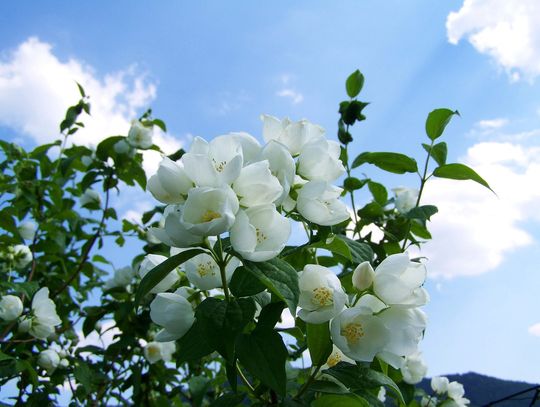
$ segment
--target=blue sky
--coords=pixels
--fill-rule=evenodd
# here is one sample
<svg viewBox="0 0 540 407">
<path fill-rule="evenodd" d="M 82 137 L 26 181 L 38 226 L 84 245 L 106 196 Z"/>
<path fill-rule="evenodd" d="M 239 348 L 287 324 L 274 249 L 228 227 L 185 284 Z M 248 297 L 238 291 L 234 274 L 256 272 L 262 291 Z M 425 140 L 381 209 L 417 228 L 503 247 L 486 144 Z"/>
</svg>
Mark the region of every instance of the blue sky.
<svg viewBox="0 0 540 407">
<path fill-rule="evenodd" d="M 125 132 L 129 120 L 149 106 L 167 122 L 169 132 L 158 140 L 169 149 L 188 144 L 193 134 L 209 138 L 231 131 L 246 131 L 260 138 L 260 113 L 308 119 L 322 125 L 332 137 L 336 133 L 337 105 L 345 96 L 343 83 L 348 74 L 359 67 L 367 79 L 361 98 L 372 103 L 365 111 L 368 119 L 355 129 L 354 154 L 363 151 L 401 151 L 423 160 L 420 143 L 425 141 L 424 123 L 427 113 L 438 106 L 458 109 L 463 116 L 450 124 L 445 137 L 450 146 L 449 159 L 469 162 L 495 187 L 498 198 L 476 185 L 436 182 L 428 186 L 426 203 L 437 204 L 441 211 L 432 224 L 436 242 L 423 252 L 432 260 L 429 265 L 431 302 L 426 308 L 431 320 L 422 347 L 432 375 L 473 371 L 505 378 L 540 382 L 540 299 L 535 288 L 540 286 L 539 223 L 540 192 L 539 183 L 540 90 L 537 77 L 540 72 L 540 7 L 532 0 L 517 0 L 510 11 L 502 0 L 445 1 L 374 1 L 224 2 L 128 1 L 1 3 L 0 8 L 0 134 L 30 146 L 56 137 L 56 127 L 66 107 L 77 98 L 72 80 L 81 81 L 93 98 L 94 113 L 86 133 L 80 134 L 79 142 L 91 143 L 96 137 Z M 389 186 L 417 186 L 415 177 L 391 176 L 366 167 L 361 171 Z M 141 196 L 117 201 L 124 213 L 134 216 L 153 202 Z"/>
</svg>

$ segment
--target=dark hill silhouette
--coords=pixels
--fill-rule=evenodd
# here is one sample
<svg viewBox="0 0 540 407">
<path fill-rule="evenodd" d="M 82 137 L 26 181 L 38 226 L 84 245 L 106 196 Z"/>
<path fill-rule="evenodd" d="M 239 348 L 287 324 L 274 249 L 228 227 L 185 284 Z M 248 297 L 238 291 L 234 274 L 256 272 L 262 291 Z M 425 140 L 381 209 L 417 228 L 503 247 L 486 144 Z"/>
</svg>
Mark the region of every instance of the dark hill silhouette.
<svg viewBox="0 0 540 407">
<path fill-rule="evenodd" d="M 471 400 L 471 407 L 478 407 L 485 406 L 492 402 L 499 400 L 516 393 L 533 388 L 539 384 L 505 380 L 470 372 L 465 374 L 451 374 L 446 376 L 451 381 L 457 381 L 463 384 L 465 389 L 465 397 Z M 508 400 L 492 405 L 495 407 L 513 407 L 530 406 L 535 394 L 534 390 L 515 396 L 512 400 Z M 429 394 L 433 393 L 430 386 L 431 379 L 424 379 L 418 386 L 425 390 Z M 533 405 L 540 406 L 540 399 Z"/>
</svg>

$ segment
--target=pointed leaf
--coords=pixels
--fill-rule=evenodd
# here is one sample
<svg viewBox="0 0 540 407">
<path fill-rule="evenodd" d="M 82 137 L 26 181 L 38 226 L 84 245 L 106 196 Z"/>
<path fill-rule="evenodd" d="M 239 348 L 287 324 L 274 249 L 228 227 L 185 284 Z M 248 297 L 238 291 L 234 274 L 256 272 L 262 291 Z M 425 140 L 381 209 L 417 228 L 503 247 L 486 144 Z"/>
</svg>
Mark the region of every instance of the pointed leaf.
<svg viewBox="0 0 540 407">
<path fill-rule="evenodd" d="M 197 248 L 195 249 L 190 249 L 173 256 L 169 258 L 148 272 L 141 281 L 135 297 L 135 304 L 137 307 L 142 298 L 153 288 L 166 277 L 169 272 L 191 258 L 199 254 L 207 253 L 205 250 Z"/>
<path fill-rule="evenodd" d="M 364 77 L 362 73 L 358 70 L 356 70 L 347 78 L 346 83 L 346 90 L 349 97 L 352 98 L 356 97 L 360 92 L 363 86 L 364 82 Z"/>
<path fill-rule="evenodd" d="M 353 161 L 352 168 L 355 168 L 365 163 L 373 164 L 380 168 L 389 172 L 400 174 L 408 172 L 418 172 L 417 162 L 412 158 L 400 153 L 386 152 L 365 152 L 361 154 Z"/>
<path fill-rule="evenodd" d="M 440 178 L 443 178 L 459 180 L 472 180 L 480 184 L 494 192 L 486 181 L 471 168 L 463 164 L 455 163 L 440 166 L 433 171 L 433 175 Z"/>
<path fill-rule="evenodd" d="M 438 165 L 442 165 L 446 164 L 447 152 L 447 145 L 445 142 L 441 142 L 432 146 L 422 143 L 423 148 L 427 151 L 426 152 L 430 153 L 431 155 L 437 163 Z"/>
<path fill-rule="evenodd" d="M 426 133 L 431 140 L 435 140 L 442 135 L 446 127 L 453 115 L 458 114 L 459 116 L 459 112 L 450 110 L 450 109 L 443 108 L 441 109 L 436 109 L 429 113 L 426 123 L 425 127 L 426 129 Z"/>
</svg>

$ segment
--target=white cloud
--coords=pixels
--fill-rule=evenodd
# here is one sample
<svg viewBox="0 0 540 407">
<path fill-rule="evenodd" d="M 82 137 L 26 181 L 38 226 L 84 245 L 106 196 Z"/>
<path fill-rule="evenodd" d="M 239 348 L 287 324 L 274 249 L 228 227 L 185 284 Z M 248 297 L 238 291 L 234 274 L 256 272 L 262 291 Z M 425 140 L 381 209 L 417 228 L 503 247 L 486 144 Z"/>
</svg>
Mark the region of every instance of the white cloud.
<svg viewBox="0 0 540 407">
<path fill-rule="evenodd" d="M 280 97 L 289 98 L 293 104 L 298 104 L 302 102 L 304 98 L 302 94 L 294 90 L 289 88 L 285 88 L 277 92 L 276 95 Z"/>
<path fill-rule="evenodd" d="M 540 323 L 536 323 L 536 324 L 531 325 L 528 329 L 529 334 L 540 337 Z"/>
<path fill-rule="evenodd" d="M 305 99 L 302 93 L 298 91 L 292 86 L 290 84 L 294 77 L 290 74 L 284 73 L 279 78 L 280 85 L 280 89 L 276 92 L 276 96 L 289 99 L 293 105 L 301 103 Z"/>
<path fill-rule="evenodd" d="M 75 104 L 80 97 L 75 82 L 79 82 L 90 96 L 91 110 L 91 117 L 83 117 L 85 128 L 70 136 L 70 140 L 75 143 L 94 146 L 109 135 L 127 134 L 131 121 L 156 98 L 156 85 L 147 79 L 147 75 L 138 73 L 135 66 L 100 77 L 90 65 L 73 58 L 62 61 L 54 55 L 52 45 L 33 37 L 21 44 L 14 50 L 0 59 L 0 124 L 17 130 L 37 143 L 45 143 L 59 138 L 59 124 L 69 106 Z M 155 141 L 167 153 L 172 153 L 181 147 L 181 142 L 170 135 L 156 131 Z M 160 158 L 157 152 L 145 152 L 145 169 L 150 172 L 155 169 Z"/>
<path fill-rule="evenodd" d="M 453 44 L 457 44 L 461 39 L 466 38 L 478 52 L 488 55 L 507 71 L 512 81 L 520 80 L 522 76 L 533 78 L 540 74 L 540 2 L 536 0 L 464 0 L 463 4 L 459 11 L 449 13 L 446 23 L 448 41 Z"/>
<path fill-rule="evenodd" d="M 476 275 L 490 271 L 498 267 L 509 253 L 532 243 L 534 239 L 524 226 L 540 220 L 540 215 L 537 209 L 540 205 L 540 158 L 540 147 L 527 147 L 516 143 L 504 142 L 480 142 L 469 148 L 465 157 L 460 161 L 474 168 L 491 186 L 497 194 L 496 196 L 485 188 L 471 181 L 455 181 L 431 178 L 428 182 L 422 202 L 435 204 L 439 209 L 439 213 L 434 216 L 430 228 L 434 239 L 422 248 L 422 254 L 429 258 L 430 276 L 447 278 Z"/>
<path fill-rule="evenodd" d="M 479 128 L 481 130 L 487 131 L 491 131 L 499 129 L 503 127 L 509 123 L 508 119 L 504 118 L 498 118 L 494 119 L 491 119 L 481 120 L 475 124 L 475 127 Z"/>
</svg>

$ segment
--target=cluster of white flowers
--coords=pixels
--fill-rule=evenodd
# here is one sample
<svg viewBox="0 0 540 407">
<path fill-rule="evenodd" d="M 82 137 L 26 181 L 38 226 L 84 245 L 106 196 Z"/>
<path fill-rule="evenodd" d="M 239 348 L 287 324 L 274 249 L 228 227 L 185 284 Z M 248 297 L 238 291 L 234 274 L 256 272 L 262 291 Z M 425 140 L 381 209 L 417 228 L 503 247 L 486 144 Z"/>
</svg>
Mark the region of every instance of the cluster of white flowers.
<svg viewBox="0 0 540 407">
<path fill-rule="evenodd" d="M 298 316 L 306 322 L 315 324 L 331 321 L 331 335 L 333 342 L 345 356 L 356 361 L 370 362 L 377 356 L 397 369 L 406 366 L 408 356 L 409 369 L 414 382 L 421 373 L 419 367 L 413 367 L 415 354 L 418 350 L 418 344 L 423 336 L 427 321 L 426 314 L 418 308 L 428 302 L 428 295 L 423 286 L 426 276 L 426 270 L 423 264 L 410 261 L 407 254 L 396 254 L 388 257 L 374 270 L 368 262 L 361 263 L 353 273 L 352 282 L 358 293 L 351 302 L 343 289 L 340 281 L 330 269 L 317 265 L 307 265 L 299 275 L 300 295 Z"/>
<path fill-rule="evenodd" d="M 431 388 L 438 396 L 426 396 L 421 399 L 421 407 L 434 407 L 438 405 L 442 405 L 450 407 L 467 407 L 471 401 L 464 397 L 465 393 L 463 385 L 456 381 L 450 382 L 447 377 L 433 377 L 431 381 Z"/>
<path fill-rule="evenodd" d="M 38 365 L 46 370 L 47 374 L 51 375 L 55 371 L 58 366 L 65 367 L 69 366 L 69 362 L 67 358 L 67 354 L 64 350 L 57 351 L 51 348 L 41 351 L 38 357 Z"/>
<path fill-rule="evenodd" d="M 21 244 L 12 246 L 8 246 L 0 251 L 0 269 L 8 272 L 14 268 L 17 269 L 22 269 L 32 262 L 32 253 L 30 249 L 27 245 Z"/>
<path fill-rule="evenodd" d="M 263 116 L 263 136 L 267 144 L 263 146 L 248 133 L 233 133 L 216 137 L 210 143 L 199 137 L 195 138 L 188 152 L 177 163 L 164 157 L 156 174 L 148 180 L 148 189 L 156 199 L 168 205 L 164 212 L 163 226 L 150 231 L 151 235 L 167 245 L 181 248 L 199 244 L 208 236 L 218 236 L 228 232 L 233 247 L 243 258 L 253 261 L 266 261 L 278 255 L 285 246 L 291 231 L 290 221 L 284 215 L 296 209 L 306 220 L 321 225 L 335 225 L 350 218 L 346 206 L 339 199 L 342 190 L 330 184 L 344 173 L 344 167 L 339 159 L 340 149 L 338 143 L 327 139 L 322 128 L 307 121 L 292 122 L 287 119 L 282 120 L 269 116 Z"/>
</svg>

